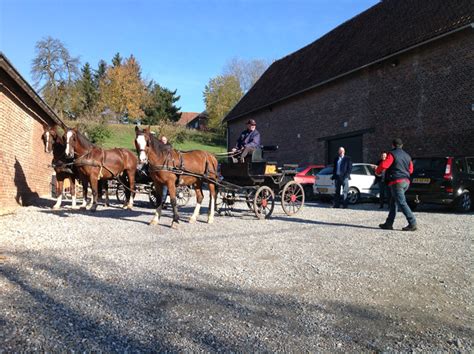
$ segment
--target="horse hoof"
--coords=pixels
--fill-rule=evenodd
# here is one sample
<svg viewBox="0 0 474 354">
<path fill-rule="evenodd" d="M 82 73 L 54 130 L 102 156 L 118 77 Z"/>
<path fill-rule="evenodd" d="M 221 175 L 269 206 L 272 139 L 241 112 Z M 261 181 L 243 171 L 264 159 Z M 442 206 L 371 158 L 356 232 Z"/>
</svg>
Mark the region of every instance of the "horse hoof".
<svg viewBox="0 0 474 354">
<path fill-rule="evenodd" d="M 60 206 L 55 205 L 51 208 L 54 210 L 59 210 L 60 208 Z"/>
<path fill-rule="evenodd" d="M 158 221 L 154 219 L 152 219 L 149 223 L 149 225 L 157 225 L 158 223 Z"/>
<path fill-rule="evenodd" d="M 210 224 L 214 223 L 214 219 L 208 219 L 207 223 Z"/>
<path fill-rule="evenodd" d="M 196 218 L 192 217 L 189 219 L 189 223 L 193 224 L 194 223 L 196 222 Z"/>
<path fill-rule="evenodd" d="M 178 223 L 174 222 L 172 222 L 171 227 L 171 228 L 176 230 L 177 228 L 178 230 Z"/>
</svg>

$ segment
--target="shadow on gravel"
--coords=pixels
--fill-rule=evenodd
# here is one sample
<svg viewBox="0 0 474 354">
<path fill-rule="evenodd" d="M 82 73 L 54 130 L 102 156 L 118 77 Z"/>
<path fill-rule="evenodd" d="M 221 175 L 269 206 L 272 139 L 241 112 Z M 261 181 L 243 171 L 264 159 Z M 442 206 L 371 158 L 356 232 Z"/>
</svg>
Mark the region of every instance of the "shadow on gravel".
<svg viewBox="0 0 474 354">
<path fill-rule="evenodd" d="M 145 214 L 147 215 L 151 215 L 151 213 L 144 212 L 143 210 L 131 210 L 114 207 L 107 207 L 109 208 L 98 209 L 94 212 L 88 210 L 82 209 L 73 210 L 69 209 L 51 210 L 53 209 L 45 210 L 40 210 L 41 213 L 45 213 L 62 217 L 68 217 L 71 215 L 84 215 L 89 216 L 95 218 L 108 218 L 121 219 L 142 224 L 147 224 L 149 222 L 135 219 L 138 216 Z"/>
<path fill-rule="evenodd" d="M 43 255 L 37 252 L 18 252 L 9 254 L 22 269 L 7 264 L 0 267 L 0 280 L 16 291 L 4 293 L 3 303 L 7 310 L 0 319 L 2 327 L 15 329 L 2 337 L 2 348 L 7 351 L 112 351 L 116 352 L 201 351 L 292 351 L 296 352 L 329 350 L 350 351 L 375 350 L 379 351 L 446 350 L 469 350 L 472 346 L 473 333 L 468 325 L 444 323 L 435 317 L 412 308 L 408 302 L 395 309 L 391 306 L 379 308 L 324 299 L 315 304 L 306 301 L 296 295 L 280 295 L 255 289 L 241 289 L 219 277 L 196 273 L 195 269 L 179 268 L 179 274 L 194 274 L 182 283 L 161 278 L 159 270 L 126 278 L 128 266 L 105 261 L 99 258 L 87 259 L 87 268 L 69 262 L 53 254 Z M 95 269 L 93 274 L 86 269 Z M 454 338 L 460 341 L 449 343 Z"/>
<path fill-rule="evenodd" d="M 283 216 L 282 217 L 278 216 L 272 216 L 273 221 L 274 220 L 278 220 L 298 223 L 305 224 L 322 225 L 326 226 L 347 227 L 365 229 L 381 230 L 380 228 L 376 227 L 367 226 L 361 225 L 357 225 L 344 223 L 340 223 L 326 222 L 314 220 L 305 219 L 293 217 Z"/>
</svg>

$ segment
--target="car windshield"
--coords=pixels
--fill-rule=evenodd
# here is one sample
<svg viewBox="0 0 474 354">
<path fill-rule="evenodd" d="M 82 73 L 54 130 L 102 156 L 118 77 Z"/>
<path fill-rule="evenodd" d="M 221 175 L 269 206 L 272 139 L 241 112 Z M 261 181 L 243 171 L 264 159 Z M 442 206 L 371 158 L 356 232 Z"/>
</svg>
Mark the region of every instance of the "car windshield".
<svg viewBox="0 0 474 354">
<path fill-rule="evenodd" d="M 320 175 L 328 175 L 332 174 L 333 170 L 333 167 L 327 167 L 323 169 L 317 174 Z"/>
<path fill-rule="evenodd" d="M 414 173 L 425 172 L 429 172 L 438 174 L 443 175 L 446 167 L 446 158 L 418 158 L 413 160 L 414 168 Z"/>
<path fill-rule="evenodd" d="M 299 173 L 305 170 L 307 168 L 305 167 L 299 167 L 296 169 L 297 173 Z"/>
</svg>

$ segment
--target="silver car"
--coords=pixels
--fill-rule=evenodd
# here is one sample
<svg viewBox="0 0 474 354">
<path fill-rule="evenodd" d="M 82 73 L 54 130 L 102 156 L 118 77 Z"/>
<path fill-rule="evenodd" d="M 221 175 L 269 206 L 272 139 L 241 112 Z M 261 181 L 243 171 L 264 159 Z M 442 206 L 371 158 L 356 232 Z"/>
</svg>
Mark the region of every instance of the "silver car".
<svg viewBox="0 0 474 354">
<path fill-rule="evenodd" d="M 375 165 L 364 163 L 354 163 L 350 177 L 349 184 L 348 202 L 351 204 L 357 203 L 362 197 L 379 197 L 379 188 L 378 183 L 375 182 L 375 170 L 377 166 Z M 329 166 L 320 171 L 315 177 L 315 182 L 313 186 L 313 192 L 315 196 L 325 197 L 334 196 L 335 192 L 335 182 L 331 179 L 333 171 L 333 167 Z M 341 189 L 341 195 L 342 193 L 342 187 Z"/>
</svg>

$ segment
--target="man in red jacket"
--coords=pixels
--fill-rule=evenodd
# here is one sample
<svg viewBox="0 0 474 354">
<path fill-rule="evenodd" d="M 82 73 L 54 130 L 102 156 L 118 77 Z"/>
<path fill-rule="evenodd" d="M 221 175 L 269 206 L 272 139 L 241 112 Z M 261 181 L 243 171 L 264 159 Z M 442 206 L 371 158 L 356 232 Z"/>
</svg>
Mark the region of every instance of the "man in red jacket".
<svg viewBox="0 0 474 354">
<path fill-rule="evenodd" d="M 376 170 L 376 175 L 380 176 L 383 171 L 385 171 L 385 180 L 391 192 L 391 196 L 389 204 L 390 210 L 385 223 L 379 225 L 379 228 L 393 230 L 393 224 L 399 207 L 408 221 L 408 225 L 401 230 L 406 231 L 415 231 L 417 227 L 416 219 L 406 201 L 405 194 L 406 190 L 409 188 L 410 180 L 410 176 L 413 172 L 413 163 L 410 156 L 402 149 L 403 143 L 401 139 L 397 138 L 392 141 L 393 150 L 388 153 L 386 160 L 381 161 Z"/>
</svg>

